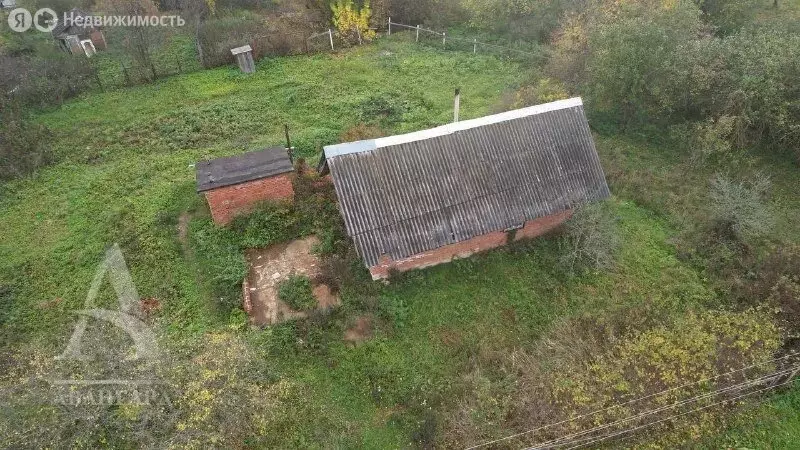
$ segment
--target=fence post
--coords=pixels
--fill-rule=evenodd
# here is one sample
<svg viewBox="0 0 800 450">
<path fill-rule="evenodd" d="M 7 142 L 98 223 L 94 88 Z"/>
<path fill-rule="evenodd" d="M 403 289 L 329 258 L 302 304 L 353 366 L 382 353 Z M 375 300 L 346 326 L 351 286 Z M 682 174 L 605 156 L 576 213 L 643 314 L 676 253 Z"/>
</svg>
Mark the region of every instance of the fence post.
<svg viewBox="0 0 800 450">
<path fill-rule="evenodd" d="M 392 22 L 391 21 L 391 17 L 389 17 L 388 20 L 388 34 L 390 37 L 391 33 L 391 26 Z"/>
<path fill-rule="evenodd" d="M 420 26 L 419 23 L 416 27 L 416 42 L 419 42 L 419 40 Z"/>
<path fill-rule="evenodd" d="M 441 33 L 443 34 L 443 48 L 446 48 L 446 32 Z"/>
<path fill-rule="evenodd" d="M 126 67 L 125 69 L 124 63 L 121 62 L 120 64 L 125 80 L 126 85 L 131 85 L 131 81 L 128 73 Z"/>
<path fill-rule="evenodd" d="M 97 69 L 95 68 L 93 68 L 93 74 L 96 81 L 101 91 L 104 91 L 104 88 L 102 83 Z"/>
<path fill-rule="evenodd" d="M 329 29 L 329 35 L 330 45 L 333 52 L 334 50 L 334 46 L 332 34 L 332 29 Z"/>
<path fill-rule="evenodd" d="M 475 55 L 477 52 L 477 39 L 474 39 L 474 43 L 473 52 Z"/>
<path fill-rule="evenodd" d="M 358 38 L 359 45 L 362 45 L 362 38 L 360 32 L 360 28 L 356 27 Z"/>
</svg>

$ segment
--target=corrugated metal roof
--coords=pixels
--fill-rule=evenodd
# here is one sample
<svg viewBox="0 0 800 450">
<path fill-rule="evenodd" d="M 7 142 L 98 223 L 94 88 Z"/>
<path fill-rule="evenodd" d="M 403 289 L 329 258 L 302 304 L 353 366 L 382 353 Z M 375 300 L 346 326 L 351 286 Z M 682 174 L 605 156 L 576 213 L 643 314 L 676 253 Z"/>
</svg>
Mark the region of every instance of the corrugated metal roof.
<svg viewBox="0 0 800 450">
<path fill-rule="evenodd" d="M 285 148 L 277 147 L 259 151 L 251 152 L 240 155 L 196 163 L 197 192 L 201 192 L 222 187 L 238 184 L 292 171 L 293 167 Z"/>
<path fill-rule="evenodd" d="M 580 99 L 570 99 L 405 135 L 326 147 L 326 154 L 348 233 L 353 239 L 367 266 L 374 266 L 382 254 L 397 260 L 483 234 L 518 226 L 526 221 L 563 211 L 580 202 L 605 198 L 610 195 Z"/>
</svg>

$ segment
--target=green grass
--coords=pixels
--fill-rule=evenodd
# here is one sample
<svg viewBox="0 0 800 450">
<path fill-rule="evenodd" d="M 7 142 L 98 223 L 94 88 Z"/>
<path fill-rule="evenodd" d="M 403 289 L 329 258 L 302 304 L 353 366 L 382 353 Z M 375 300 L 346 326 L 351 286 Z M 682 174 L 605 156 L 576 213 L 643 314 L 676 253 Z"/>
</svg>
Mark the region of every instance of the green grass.
<svg viewBox="0 0 800 450">
<path fill-rule="evenodd" d="M 289 123 L 299 156 L 316 157 L 320 145 L 337 142 L 340 131 L 359 122 L 360 110 L 375 95 L 399 99 L 410 105 L 391 127 L 400 132 L 448 122 L 453 86 L 460 85 L 468 95 L 463 107 L 465 117 L 483 116 L 505 87 L 516 82 L 515 65 L 487 57 L 467 58 L 460 54 L 444 53 L 388 44 L 385 48 L 366 48 L 344 54 L 262 60 L 255 75 L 246 76 L 229 67 L 169 78 L 155 84 L 92 95 L 70 102 L 38 119 L 54 130 L 53 146 L 61 162 L 29 178 L 5 185 L 0 207 L 5 229 L 0 247 L 2 283 L 15 285 L 15 300 L 9 321 L 21 339 L 64 335 L 72 320 L 67 313 L 82 305 L 84 291 L 107 244 L 120 242 L 143 292 L 164 299 L 170 328 L 180 332 L 204 330 L 216 320 L 209 312 L 182 257 L 173 229 L 180 211 L 201 206 L 203 200 L 194 193 L 194 162 L 282 143 L 282 123 Z M 35 304 L 55 298 L 65 299 L 53 310 L 38 311 Z"/>
<path fill-rule="evenodd" d="M 313 295 L 311 281 L 307 276 L 293 274 L 287 279 L 279 284 L 278 289 L 278 295 L 279 299 L 287 303 L 292 309 L 300 311 L 314 309 L 317 305 L 317 301 Z"/>
<path fill-rule="evenodd" d="M 704 444 L 703 448 L 756 448 L 789 449 L 797 447 L 797 438 L 800 434 L 800 390 L 796 381 L 788 391 L 777 396 L 772 400 L 745 412 L 732 420 L 724 432 L 707 440 Z"/>
<path fill-rule="evenodd" d="M 238 380 L 286 380 L 300 391 L 280 427 L 253 440 L 277 446 L 408 447 L 430 412 L 445 415 L 464 386 L 460 379 L 486 351 L 505 354 L 538 346 L 558 322 L 577 317 L 603 318 L 630 307 L 645 305 L 667 317 L 691 310 L 725 305 L 703 275 L 677 258 L 670 241 L 678 232 L 683 211 L 702 201 L 704 174 L 682 178 L 682 168 L 669 151 L 622 138 L 598 137 L 598 146 L 609 176 L 624 244 L 615 270 L 568 279 L 559 271 L 556 239 L 541 239 L 403 276 L 388 286 L 360 281 L 342 291 L 343 306 L 327 318 L 288 323 L 264 331 L 245 328 L 241 312 L 218 308 L 212 278 L 220 273 L 199 255 L 185 255 L 176 234 L 179 215 L 188 211 L 199 218 L 192 221 L 193 250 L 203 252 L 201 241 L 227 245 L 224 256 L 239 250 L 235 237 L 212 235 L 203 199 L 194 192 L 194 162 L 282 143 L 282 124 L 289 123 L 298 156 L 315 159 L 321 145 L 337 142 L 342 131 L 372 117 L 376 109 L 389 111 L 378 124 L 393 133 L 415 130 L 450 122 L 453 87 L 462 88 L 462 117 L 471 118 L 489 113 L 502 94 L 525 78 L 525 67 L 488 56 L 438 50 L 381 40 L 377 44 L 331 55 L 261 60 L 255 75 L 247 76 L 230 67 L 171 77 L 151 85 L 83 96 L 37 118 L 53 130 L 57 164 L 1 187 L 0 286 L 11 286 L 0 316 L 4 349 L 24 352 L 33 349 L 54 356 L 63 350 L 105 247 L 119 242 L 141 296 L 158 298 L 162 306 L 154 323 L 166 346 L 194 363 L 206 336 L 233 335 L 255 353 L 251 368 L 233 371 Z M 355 348 L 341 341 L 342 334 L 358 315 L 374 315 L 375 337 Z M 791 193 L 796 173 L 780 167 L 780 197 L 790 212 L 798 208 Z M 796 399 L 790 395 L 773 403 L 779 411 L 791 410 Z M 798 229 L 788 213 L 780 234 L 790 236 Z M 251 242 L 272 242 L 257 226 Z M 741 439 L 762 442 L 741 428 Z M 16 381 L 2 378 L 4 387 Z"/>
</svg>

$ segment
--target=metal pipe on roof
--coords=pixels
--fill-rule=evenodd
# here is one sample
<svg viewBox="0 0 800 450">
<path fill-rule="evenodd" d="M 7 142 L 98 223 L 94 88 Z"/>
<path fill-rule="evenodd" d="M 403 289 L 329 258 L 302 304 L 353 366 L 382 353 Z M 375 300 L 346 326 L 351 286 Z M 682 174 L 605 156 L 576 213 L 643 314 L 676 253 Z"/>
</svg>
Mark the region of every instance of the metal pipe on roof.
<svg viewBox="0 0 800 450">
<path fill-rule="evenodd" d="M 454 123 L 458 122 L 459 120 L 460 104 L 460 88 L 456 88 L 455 91 L 455 95 L 454 116 Z"/>
<path fill-rule="evenodd" d="M 289 132 L 289 128 L 288 124 L 285 124 L 284 127 L 286 142 L 286 149 L 290 162 L 293 163 L 293 148 L 291 145 L 290 137 Z"/>
</svg>

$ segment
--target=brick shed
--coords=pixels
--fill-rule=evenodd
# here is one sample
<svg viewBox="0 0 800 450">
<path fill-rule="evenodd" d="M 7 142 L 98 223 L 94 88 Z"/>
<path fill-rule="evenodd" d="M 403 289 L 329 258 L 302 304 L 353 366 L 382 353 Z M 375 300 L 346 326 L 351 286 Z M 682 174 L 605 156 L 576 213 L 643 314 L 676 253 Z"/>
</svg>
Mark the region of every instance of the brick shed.
<svg viewBox="0 0 800 450">
<path fill-rule="evenodd" d="M 510 239 L 535 237 L 555 228 L 570 216 L 572 208 L 578 203 L 606 198 L 610 195 L 584 112 L 581 98 L 573 98 L 452 124 L 408 134 L 325 147 L 325 157 L 335 186 L 346 228 L 374 279 L 387 278 L 391 269 L 403 271 L 435 265 L 503 245 Z"/>
<path fill-rule="evenodd" d="M 208 202 L 214 222 L 220 225 L 228 224 L 236 215 L 251 210 L 257 203 L 268 200 L 279 200 L 292 199 L 294 195 L 292 183 L 293 166 L 285 148 L 278 147 L 247 153 L 240 155 L 196 163 L 197 192 L 204 194 Z"/>
</svg>

